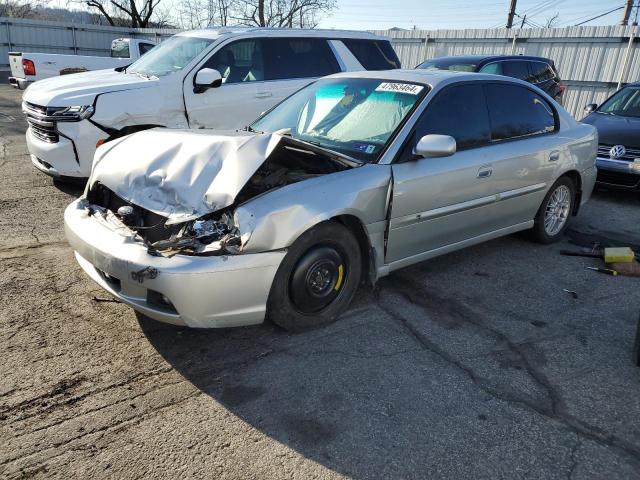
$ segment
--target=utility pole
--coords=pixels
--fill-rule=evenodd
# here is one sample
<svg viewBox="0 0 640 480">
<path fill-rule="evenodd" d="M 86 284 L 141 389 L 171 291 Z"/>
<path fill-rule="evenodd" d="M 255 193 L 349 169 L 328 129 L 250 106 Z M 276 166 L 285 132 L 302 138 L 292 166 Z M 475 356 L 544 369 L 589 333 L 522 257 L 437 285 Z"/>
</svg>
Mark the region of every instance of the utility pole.
<svg viewBox="0 0 640 480">
<path fill-rule="evenodd" d="M 506 28 L 508 29 L 512 28 L 513 24 L 513 20 L 514 18 L 517 0 L 511 0 L 510 5 L 507 21 Z M 634 0 L 629 0 L 630 3 Z"/>
<path fill-rule="evenodd" d="M 633 0 L 626 0 L 625 8 L 624 9 L 623 18 L 620 24 L 620 25 L 625 26 L 627 26 L 630 15 L 633 8 Z"/>
</svg>

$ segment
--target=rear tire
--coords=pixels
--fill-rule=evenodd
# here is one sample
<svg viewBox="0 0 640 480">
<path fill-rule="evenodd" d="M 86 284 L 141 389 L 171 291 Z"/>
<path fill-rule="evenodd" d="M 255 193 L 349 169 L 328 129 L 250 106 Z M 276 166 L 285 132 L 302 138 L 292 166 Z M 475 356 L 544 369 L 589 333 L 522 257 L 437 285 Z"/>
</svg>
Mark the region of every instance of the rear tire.
<svg viewBox="0 0 640 480">
<path fill-rule="evenodd" d="M 285 330 L 299 332 L 314 329 L 334 322 L 349 305 L 359 286 L 362 270 L 361 254 L 358 242 L 353 233 L 339 222 L 327 221 L 319 224 L 302 234 L 289 249 L 277 272 L 272 285 L 267 303 L 267 318 Z"/>
<path fill-rule="evenodd" d="M 553 243 L 561 239 L 568 225 L 570 217 L 574 209 L 575 195 L 575 187 L 573 182 L 568 176 L 563 176 L 557 180 L 547 193 L 536 215 L 532 232 L 534 240 L 544 244 L 548 244 Z"/>
</svg>

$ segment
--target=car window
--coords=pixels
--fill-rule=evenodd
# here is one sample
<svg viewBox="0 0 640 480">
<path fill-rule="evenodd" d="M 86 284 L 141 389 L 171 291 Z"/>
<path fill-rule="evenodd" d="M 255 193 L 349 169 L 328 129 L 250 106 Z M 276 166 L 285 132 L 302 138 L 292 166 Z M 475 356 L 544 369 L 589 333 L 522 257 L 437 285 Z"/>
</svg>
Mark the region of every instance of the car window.
<svg viewBox="0 0 640 480">
<path fill-rule="evenodd" d="M 556 123 L 554 111 L 550 104 L 542 97 L 524 86 L 504 83 L 491 83 L 485 85 L 485 91 L 491 126 L 491 140 L 495 141 L 547 133 L 556 131 Z"/>
<path fill-rule="evenodd" d="M 155 46 L 154 44 L 144 43 L 140 43 L 139 46 L 139 50 L 141 55 L 145 54 Z"/>
<path fill-rule="evenodd" d="M 202 53 L 214 40 L 187 36 L 175 35 L 159 44 L 156 48 L 151 50 L 136 61 L 127 69 L 127 73 L 136 73 L 151 76 L 161 76 L 168 75 L 181 70 Z"/>
<path fill-rule="evenodd" d="M 481 73 L 494 74 L 498 75 L 502 75 L 503 73 L 502 66 L 502 62 L 494 62 L 485 65 L 478 71 Z"/>
<path fill-rule="evenodd" d="M 513 61 L 503 61 L 502 64 L 503 75 L 524 80 L 529 81 L 530 77 L 528 65 L 529 62 L 525 61 L 517 60 Z"/>
<path fill-rule="evenodd" d="M 254 81 L 264 80 L 264 62 L 262 44 L 261 39 L 250 39 L 248 40 L 241 40 L 225 45 L 212 55 L 212 56 L 205 64 L 203 68 L 212 68 L 219 71 L 223 79 L 223 84 L 231 84 Z"/>
<path fill-rule="evenodd" d="M 400 62 L 389 41 L 354 39 L 343 39 L 342 41 L 344 44 L 356 58 L 361 65 L 367 70 L 384 70 L 401 68 Z"/>
<path fill-rule="evenodd" d="M 269 80 L 322 77 L 340 71 L 339 65 L 326 39 L 314 38 L 269 38 L 262 40 L 265 59 L 265 80 Z"/>
<path fill-rule="evenodd" d="M 449 135 L 456 139 L 457 151 L 487 145 L 490 141 L 490 127 L 484 92 L 481 84 L 469 84 L 450 87 L 443 90 L 428 104 L 425 111 L 417 122 L 414 135 L 408 150 L 410 152 L 421 137 L 428 134 L 436 134 Z M 406 160 L 406 153 L 402 160 Z"/>
<path fill-rule="evenodd" d="M 427 61 L 417 66 L 416 68 L 428 70 L 444 70 L 468 72 L 473 72 L 477 69 L 477 64 L 472 62 L 464 62 L 459 59 L 449 59 L 445 58 L 443 59 L 436 59 Z"/>
<path fill-rule="evenodd" d="M 543 62 L 534 61 L 530 62 L 531 74 L 531 83 L 539 83 L 551 80 L 555 78 L 555 73 L 550 65 Z"/>
<path fill-rule="evenodd" d="M 111 58 L 129 58 L 130 56 L 129 42 L 125 40 L 116 40 L 112 42 L 111 51 Z"/>
</svg>

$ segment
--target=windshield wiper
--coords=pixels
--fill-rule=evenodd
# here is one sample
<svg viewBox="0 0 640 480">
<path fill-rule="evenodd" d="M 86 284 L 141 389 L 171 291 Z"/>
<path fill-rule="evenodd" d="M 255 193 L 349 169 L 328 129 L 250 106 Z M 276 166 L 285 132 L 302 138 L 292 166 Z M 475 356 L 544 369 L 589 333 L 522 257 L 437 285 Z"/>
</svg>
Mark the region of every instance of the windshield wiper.
<svg viewBox="0 0 640 480">
<path fill-rule="evenodd" d="M 247 125 L 241 130 L 246 131 L 253 133 L 263 134 L 265 132 L 254 129 L 251 125 Z"/>
</svg>

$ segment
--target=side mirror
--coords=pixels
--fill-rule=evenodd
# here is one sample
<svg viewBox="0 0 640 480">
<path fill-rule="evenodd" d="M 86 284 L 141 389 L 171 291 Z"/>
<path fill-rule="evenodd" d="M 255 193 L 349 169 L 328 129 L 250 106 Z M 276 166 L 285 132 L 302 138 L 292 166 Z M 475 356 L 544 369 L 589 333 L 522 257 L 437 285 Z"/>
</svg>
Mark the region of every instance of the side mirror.
<svg viewBox="0 0 640 480">
<path fill-rule="evenodd" d="M 219 71 L 214 69 L 208 68 L 204 68 L 196 73 L 194 84 L 194 93 L 201 93 L 205 91 L 210 88 L 216 88 L 222 85 L 222 77 Z"/>
<path fill-rule="evenodd" d="M 591 104 L 587 104 L 584 109 L 585 112 L 590 113 L 596 110 L 598 106 L 597 104 L 593 103 Z"/>
<path fill-rule="evenodd" d="M 414 148 L 412 153 L 423 158 L 445 157 L 450 156 L 456 153 L 456 140 L 452 137 L 447 135 L 429 134 L 424 136 L 419 140 Z"/>
</svg>

